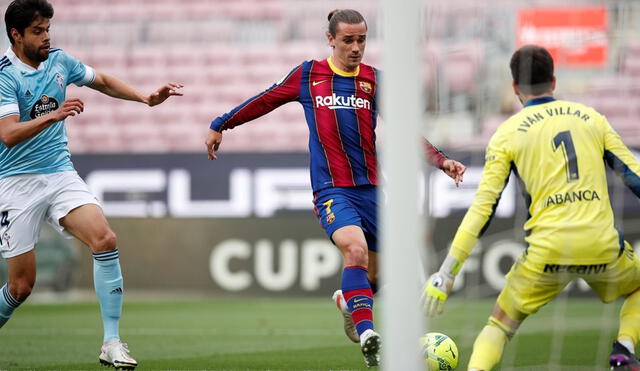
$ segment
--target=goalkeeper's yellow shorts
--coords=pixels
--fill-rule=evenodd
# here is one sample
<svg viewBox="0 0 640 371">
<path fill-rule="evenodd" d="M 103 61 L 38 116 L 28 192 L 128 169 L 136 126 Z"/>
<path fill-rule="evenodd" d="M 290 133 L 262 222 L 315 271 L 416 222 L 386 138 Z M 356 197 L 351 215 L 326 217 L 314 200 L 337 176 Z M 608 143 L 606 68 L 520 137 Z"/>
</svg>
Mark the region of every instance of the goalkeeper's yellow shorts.
<svg viewBox="0 0 640 371">
<path fill-rule="evenodd" d="M 583 278 L 599 296 L 602 301 L 608 303 L 631 293 L 640 288 L 640 259 L 634 252 L 632 247 L 625 241 L 625 248 L 622 254 L 614 261 L 609 263 L 586 265 L 574 265 L 540 264 L 527 261 L 524 255 L 514 264 L 506 277 L 506 283 L 497 300 L 498 304 L 511 319 L 518 321 L 523 319 L 522 314 L 527 315 L 533 314 L 556 297 L 572 279 Z"/>
</svg>

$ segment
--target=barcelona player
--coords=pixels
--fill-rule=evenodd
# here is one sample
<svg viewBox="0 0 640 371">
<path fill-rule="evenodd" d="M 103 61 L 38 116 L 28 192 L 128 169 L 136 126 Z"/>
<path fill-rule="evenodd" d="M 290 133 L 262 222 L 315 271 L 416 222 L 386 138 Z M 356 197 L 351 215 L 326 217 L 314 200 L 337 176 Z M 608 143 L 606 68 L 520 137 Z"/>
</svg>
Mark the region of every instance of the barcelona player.
<svg viewBox="0 0 640 371">
<path fill-rule="evenodd" d="M 310 133 L 309 140 L 311 181 L 314 194 L 315 211 L 323 228 L 342 254 L 344 263 L 341 288 L 333 296 L 344 317 L 346 334 L 353 342 L 359 342 L 367 365 L 371 366 L 379 364 L 380 337 L 373 329 L 373 295 L 377 278 L 377 208 L 376 187 L 378 180 L 375 131 L 378 108 L 378 70 L 361 62 L 366 45 L 367 27 L 365 20 L 358 11 L 346 9 L 329 13 L 328 42 L 333 50 L 332 56 L 324 60 L 306 61 L 296 67 L 278 83 L 213 121 L 205 144 L 210 159 L 215 159 L 222 139 L 222 132 L 259 117 L 288 102 L 297 101 L 302 105 Z M 465 167 L 458 162 L 447 158 L 427 142 L 427 153 L 431 163 L 442 169 L 457 182 L 461 182 Z"/>
<path fill-rule="evenodd" d="M 614 370 L 640 370 L 635 350 L 640 334 L 640 259 L 616 228 L 608 192 L 605 164 L 618 173 L 635 195 L 640 197 L 640 165 L 604 116 L 586 105 L 554 99 L 555 80 L 553 59 L 546 49 L 536 46 L 524 46 L 514 53 L 510 63 L 514 92 L 525 107 L 501 125 L 491 139 L 486 150 L 484 170 L 477 194 L 458 229 L 448 254 L 439 271 L 431 276 L 425 289 L 427 314 L 433 315 L 440 313 L 458 272 L 478 239 L 486 229 L 511 172 L 520 180 L 530 215 L 524 225 L 527 247 L 512 267 L 487 324 L 476 339 L 469 365 L 470 370 L 489 370 L 499 362 L 505 345 L 526 317 L 536 312 L 560 293 L 570 281 L 576 278 L 583 278 L 606 304 L 620 297 L 626 297 L 620 313 L 620 329 L 609 360 Z"/>
<path fill-rule="evenodd" d="M 138 364 L 130 355 L 126 344 L 120 341 L 118 328 L 122 308 L 123 284 L 115 235 L 109 227 L 98 202 L 77 174 L 70 159 L 64 120 L 81 113 L 84 107 L 82 100 L 66 97 L 66 87 L 70 84 L 90 87 L 112 97 L 140 102 L 153 106 L 161 103 L 171 96 L 180 95 L 181 84 L 167 84 L 148 96 L 141 94 L 116 78 L 96 71 L 63 51 L 50 47 L 49 26 L 55 10 L 46 0 L 15 0 L 6 8 L 5 19 L 6 29 L 11 45 L 0 62 L 0 194 L 0 252 L 8 264 L 8 281 L 0 290 L 0 328 L 8 321 L 14 311 L 30 294 L 35 282 L 36 272 L 35 248 L 41 224 L 45 219 L 56 229 L 65 234 L 74 236 L 91 248 L 93 254 L 94 286 L 100 305 L 104 330 L 103 344 L 99 358 L 100 362 L 120 369 L 134 369 Z"/>
</svg>

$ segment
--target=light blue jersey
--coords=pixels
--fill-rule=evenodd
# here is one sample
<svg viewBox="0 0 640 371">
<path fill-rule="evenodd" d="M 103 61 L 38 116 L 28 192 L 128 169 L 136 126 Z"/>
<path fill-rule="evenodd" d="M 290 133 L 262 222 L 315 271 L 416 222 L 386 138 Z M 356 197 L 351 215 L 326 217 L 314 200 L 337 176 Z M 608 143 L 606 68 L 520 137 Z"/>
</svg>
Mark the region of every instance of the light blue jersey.
<svg viewBox="0 0 640 371">
<path fill-rule="evenodd" d="M 36 69 L 22 62 L 10 47 L 0 61 L 0 119 L 12 115 L 20 115 L 20 122 L 28 121 L 56 110 L 66 100 L 66 87 L 72 83 L 81 86 L 92 83 L 95 77 L 95 71 L 59 49 L 51 49 L 48 59 Z M 63 120 L 53 124 L 35 136 L 11 148 L 0 142 L 0 179 L 19 174 L 43 174 L 74 170 L 67 145 L 68 140 Z"/>
</svg>

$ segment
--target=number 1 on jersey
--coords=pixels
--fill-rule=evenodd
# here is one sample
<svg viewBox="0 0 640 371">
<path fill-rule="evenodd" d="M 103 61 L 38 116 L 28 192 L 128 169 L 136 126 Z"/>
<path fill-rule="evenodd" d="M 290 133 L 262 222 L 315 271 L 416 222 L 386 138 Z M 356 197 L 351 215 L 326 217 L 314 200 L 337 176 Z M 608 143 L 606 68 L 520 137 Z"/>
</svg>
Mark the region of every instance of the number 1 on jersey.
<svg viewBox="0 0 640 371">
<path fill-rule="evenodd" d="M 565 168 L 567 172 L 567 182 L 575 181 L 579 179 L 579 174 L 577 158 L 576 154 L 575 149 L 570 131 L 564 131 L 559 133 L 554 137 L 553 142 L 553 146 L 554 152 L 560 147 L 562 146 L 566 164 L 565 163 Z"/>
</svg>

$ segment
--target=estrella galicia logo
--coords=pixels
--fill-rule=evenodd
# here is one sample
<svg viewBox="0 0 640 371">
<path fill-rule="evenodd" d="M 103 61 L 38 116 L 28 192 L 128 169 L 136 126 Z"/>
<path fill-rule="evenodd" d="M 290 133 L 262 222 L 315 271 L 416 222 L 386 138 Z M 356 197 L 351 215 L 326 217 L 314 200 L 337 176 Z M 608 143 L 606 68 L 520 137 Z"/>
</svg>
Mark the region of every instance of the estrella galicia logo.
<svg viewBox="0 0 640 371">
<path fill-rule="evenodd" d="M 54 98 L 46 95 L 42 95 L 40 99 L 35 103 L 30 112 L 31 120 L 54 111 L 59 108 L 59 102 Z"/>
</svg>

